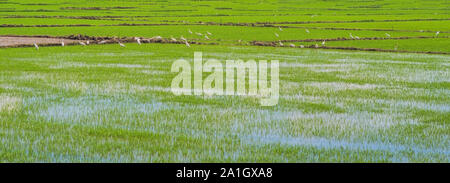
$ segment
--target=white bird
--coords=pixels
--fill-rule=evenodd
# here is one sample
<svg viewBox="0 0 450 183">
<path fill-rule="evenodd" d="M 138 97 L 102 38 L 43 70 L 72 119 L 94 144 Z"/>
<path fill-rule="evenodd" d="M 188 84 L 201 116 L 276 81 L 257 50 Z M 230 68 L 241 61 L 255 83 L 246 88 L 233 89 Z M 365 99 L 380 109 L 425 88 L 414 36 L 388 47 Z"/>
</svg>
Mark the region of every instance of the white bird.
<svg viewBox="0 0 450 183">
<path fill-rule="evenodd" d="M 64 47 L 65 45 L 63 41 L 61 41 L 61 46 Z"/>
<path fill-rule="evenodd" d="M 300 45 L 300 48 L 304 48 L 304 45 Z"/>
<path fill-rule="evenodd" d="M 87 45 L 83 42 L 79 42 L 80 45 L 85 46 Z"/>
<path fill-rule="evenodd" d="M 390 34 L 386 33 L 385 34 L 386 36 L 390 38 L 392 36 Z"/>
<path fill-rule="evenodd" d="M 188 32 L 191 34 L 193 33 L 189 28 Z"/>
<path fill-rule="evenodd" d="M 315 48 L 318 48 L 319 47 L 318 44 L 315 44 Z"/>
<path fill-rule="evenodd" d="M 201 36 L 202 36 L 202 34 L 197 32 L 196 31 L 196 35 Z"/>
<path fill-rule="evenodd" d="M 209 35 L 211 35 L 213 34 L 207 31 L 208 36 Z"/>
<path fill-rule="evenodd" d="M 354 39 L 354 35 L 353 37 L 352 33 L 350 33 L 350 37 L 353 39 Z"/>
<path fill-rule="evenodd" d="M 122 47 L 125 47 L 125 45 L 120 42 L 117 43 Z"/>
<path fill-rule="evenodd" d="M 169 38 L 172 39 L 170 40 L 175 42 L 178 41 L 174 38 L 173 37 Z"/>
<path fill-rule="evenodd" d="M 308 33 L 309 33 L 311 32 L 307 29 L 304 30 Z"/>
<path fill-rule="evenodd" d="M 107 42 L 106 40 L 103 40 L 98 43 L 99 44 L 103 44 Z"/>
<path fill-rule="evenodd" d="M 279 37 L 279 35 L 280 34 L 274 33 L 276 37 Z"/>
<path fill-rule="evenodd" d="M 280 26 L 279 29 L 280 31 L 284 31 L 283 30 Z"/>
<path fill-rule="evenodd" d="M 190 47 L 190 44 L 186 41 L 185 40 L 185 45 L 188 47 Z"/>
<path fill-rule="evenodd" d="M 361 39 L 357 36 L 355 36 L 356 39 Z"/>
<path fill-rule="evenodd" d="M 184 41 L 188 41 L 182 36 L 179 38 Z"/>
<path fill-rule="evenodd" d="M 280 40 L 279 42 L 280 46 L 284 46 L 284 45 Z"/>
<path fill-rule="evenodd" d="M 243 40 L 238 40 L 238 43 L 241 43 L 242 41 Z"/>
<path fill-rule="evenodd" d="M 85 43 L 88 45 L 91 43 L 88 41 Z"/>
<path fill-rule="evenodd" d="M 322 43 L 323 46 L 325 46 L 326 41 L 324 40 Z"/>
<path fill-rule="evenodd" d="M 35 43 L 34 44 L 35 48 L 38 50 L 39 50 L 39 46 Z"/>
<path fill-rule="evenodd" d="M 296 46 L 294 44 L 290 44 L 289 46 L 294 48 Z"/>
<path fill-rule="evenodd" d="M 210 38 L 206 35 L 205 34 L 205 39 L 209 40 Z"/>
<path fill-rule="evenodd" d="M 436 34 L 436 38 L 440 33 L 440 31 L 437 31 Z"/>
<path fill-rule="evenodd" d="M 141 40 L 139 38 L 136 40 L 139 45 L 141 45 Z"/>
</svg>

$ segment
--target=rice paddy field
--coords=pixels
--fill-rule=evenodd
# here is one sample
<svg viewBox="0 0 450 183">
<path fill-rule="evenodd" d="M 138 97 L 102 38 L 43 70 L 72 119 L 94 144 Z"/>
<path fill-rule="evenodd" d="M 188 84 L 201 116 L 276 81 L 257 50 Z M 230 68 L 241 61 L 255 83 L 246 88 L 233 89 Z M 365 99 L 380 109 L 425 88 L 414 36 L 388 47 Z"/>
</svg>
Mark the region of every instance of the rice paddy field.
<svg viewBox="0 0 450 183">
<path fill-rule="evenodd" d="M 33 38 L 72 39 L 68 45 L 36 43 L 39 49 L 29 43 L 18 44 L 2 43 L 0 47 L 0 162 L 432 162 L 450 163 L 450 15 L 450 3 L 445 0 L 428 1 L 386 0 L 352 0 L 324 1 L 308 0 L 190 1 L 186 0 L 164 1 L 87 0 L 73 1 L 45 0 L 0 0 L 0 38 Z M 174 60 L 183 59 L 193 62 L 194 52 L 203 52 L 203 59 L 279 60 L 280 94 L 278 104 L 270 107 L 261 106 L 259 98 L 252 96 L 175 96 L 171 91 L 171 81 L 177 74 L 170 71 Z M 139 44 L 135 41 L 124 41 L 122 46 L 113 41 L 99 45 L 98 38 L 112 40 L 128 40 L 136 37 L 145 40 L 156 36 L 162 37 L 163 41 Z M 178 41 L 183 36 L 191 46 Z M 85 38 L 73 37 L 82 34 Z"/>
</svg>

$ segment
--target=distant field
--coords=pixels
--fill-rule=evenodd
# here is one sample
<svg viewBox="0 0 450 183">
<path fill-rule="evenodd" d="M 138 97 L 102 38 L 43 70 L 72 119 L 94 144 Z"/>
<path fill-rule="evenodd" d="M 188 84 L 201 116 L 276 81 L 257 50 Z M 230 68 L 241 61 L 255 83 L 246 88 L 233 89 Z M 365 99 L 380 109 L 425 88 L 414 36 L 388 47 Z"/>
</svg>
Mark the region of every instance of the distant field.
<svg viewBox="0 0 450 183">
<path fill-rule="evenodd" d="M 71 40 L 77 45 L 47 46 L 37 40 L 38 50 L 28 40 L 24 48 L 13 48 L 6 45 L 0 48 L 0 162 L 450 162 L 450 71 L 450 28 L 449 3 L 443 0 L 437 1 L 320 1 L 312 0 L 290 1 L 108 1 L 87 1 L 63 2 L 56 0 L 5 0 L 0 2 L 0 36 L 46 36 L 56 40 L 66 38 L 70 35 L 107 36 L 113 39 L 139 37 L 143 39 L 160 36 L 166 39 L 184 37 L 193 44 L 157 43 L 139 44 L 127 41 L 122 48 L 118 43 L 99 45 L 95 41 L 85 47 L 78 44 L 87 40 Z M 223 61 L 230 59 L 280 60 L 280 99 L 278 105 L 271 107 L 261 107 L 258 98 L 247 96 L 175 96 L 170 91 L 170 84 L 176 73 L 170 73 L 172 63 L 181 57 L 192 62 L 194 51 L 203 51 L 204 59 L 213 58 Z M 345 49 L 366 50 L 372 51 L 350 51 Z"/>
</svg>

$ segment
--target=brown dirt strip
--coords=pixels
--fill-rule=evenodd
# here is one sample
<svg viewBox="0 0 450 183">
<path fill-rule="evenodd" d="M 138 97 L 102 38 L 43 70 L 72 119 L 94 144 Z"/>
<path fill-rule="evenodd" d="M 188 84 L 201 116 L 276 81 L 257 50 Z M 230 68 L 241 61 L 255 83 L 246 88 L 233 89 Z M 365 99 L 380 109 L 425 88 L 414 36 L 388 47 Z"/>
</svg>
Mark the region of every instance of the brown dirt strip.
<svg viewBox="0 0 450 183">
<path fill-rule="evenodd" d="M 428 54 L 440 54 L 449 55 L 450 53 L 450 52 L 433 52 L 431 51 L 427 52 L 415 51 L 397 50 L 393 50 L 374 48 L 367 48 L 347 47 L 340 47 L 311 45 L 305 45 L 304 48 L 323 49 L 331 49 L 346 50 L 365 51 L 384 52 L 404 53 L 409 53 Z M 251 42 L 251 45 L 257 46 L 276 47 L 291 47 L 289 46 L 282 46 L 278 45 L 274 42 L 252 41 L 254 42 Z M 300 46 L 296 46 L 293 48 L 301 48 Z"/>
<path fill-rule="evenodd" d="M 53 38 L 33 37 L 0 37 L 0 47 L 11 47 L 23 45 L 33 45 L 34 47 L 34 43 L 39 44 L 56 44 L 61 45 L 62 40 L 65 44 L 70 44 L 75 42 L 75 40 L 59 38 Z"/>
<path fill-rule="evenodd" d="M 57 24 L 53 25 L 30 25 L 14 24 L 2 24 L 0 27 L 4 28 L 8 28 L 8 27 L 12 28 L 23 27 L 87 27 L 94 26 L 96 25 L 84 24 L 76 24 L 60 25 Z"/>
<path fill-rule="evenodd" d="M 0 25 L 0 27 L 6 28 L 11 27 L 9 28 L 26 27 L 94 27 L 113 26 L 170 26 L 189 25 L 204 25 L 202 24 L 133 24 L 123 23 L 125 24 L 120 24 L 102 25 L 84 24 L 68 24 L 60 25 L 62 24 L 46 25 L 32 25 L 14 24 L 4 24 Z"/>
<path fill-rule="evenodd" d="M 13 15 L 4 16 L 3 18 L 48 18 L 67 19 L 79 19 L 98 20 L 115 20 L 123 18 L 133 19 L 138 18 L 146 18 L 165 17 L 216 17 L 229 16 L 231 15 L 217 14 L 212 15 L 196 14 L 198 15 L 193 15 L 181 16 L 183 15 L 178 16 L 178 15 L 167 16 L 160 15 L 162 16 L 48 16 L 44 15 L 36 16 Z M 181 11 L 187 11 L 185 10 L 178 10 Z M 57 11 L 52 11 L 55 12 Z"/>
<path fill-rule="evenodd" d="M 256 22 L 256 24 L 307 24 L 326 23 L 354 23 L 373 22 L 398 22 L 417 21 L 439 21 L 450 20 L 450 18 L 445 18 L 443 19 L 401 19 L 397 19 L 379 20 L 357 20 L 339 21 L 299 21 L 291 22 L 287 21 L 283 22 Z"/>
<path fill-rule="evenodd" d="M 327 27 L 308 27 L 290 26 L 277 26 L 273 25 L 271 27 L 291 28 L 309 29 L 313 29 L 330 30 L 345 30 L 364 31 L 381 31 L 400 32 L 421 32 L 436 33 L 436 31 L 426 30 L 408 30 L 390 29 L 380 29 L 362 28 L 345 28 Z M 446 31 L 440 31 L 440 33 L 450 33 L 450 32 Z M 265 27 L 267 27 L 266 25 Z"/>
<path fill-rule="evenodd" d="M 2 18 L 46 18 L 65 19 L 78 19 L 97 20 L 116 20 L 122 18 L 150 18 L 146 16 L 106 16 L 44 16 L 46 15 L 38 16 L 32 16 L 16 15 L 12 15 L 10 16 L 6 16 Z"/>
<path fill-rule="evenodd" d="M 396 22 L 419 21 L 437 21 L 450 20 L 450 18 L 436 19 L 429 19 L 423 18 L 425 19 L 398 19 L 376 20 L 371 19 L 367 20 L 359 20 L 337 21 L 298 21 L 290 22 L 292 21 L 278 22 L 265 22 L 245 23 L 248 24 L 304 24 L 327 23 L 347 23 L 370 22 Z M 70 19 L 79 19 L 102 20 L 115 20 L 121 18 L 143 18 L 164 17 L 168 16 L 48 16 L 44 15 L 38 16 L 13 15 L 9 16 L 5 16 L 2 18 L 47 18 Z M 206 16 L 230 16 L 228 15 L 201 15 L 201 17 Z M 189 16 L 169 16 L 172 17 L 185 17 L 200 16 L 198 15 L 193 15 Z M 224 24 L 235 24 L 230 22 Z M 206 23 L 201 21 L 200 21 L 197 23 Z M 208 23 L 216 23 L 214 22 L 205 22 Z"/>
<path fill-rule="evenodd" d="M 135 9 L 138 7 L 122 7 L 118 6 L 116 7 L 62 7 L 59 9 L 64 10 L 105 10 L 122 9 Z"/>
<path fill-rule="evenodd" d="M 310 42 L 329 41 L 346 41 L 365 40 L 394 40 L 413 39 L 424 39 L 443 38 L 449 38 L 449 36 L 443 36 L 439 37 L 431 36 L 418 36 L 414 37 L 389 37 L 391 38 L 385 37 L 363 37 L 358 39 L 356 38 L 347 38 L 343 37 L 335 38 L 317 39 L 312 39 L 294 40 L 287 40 L 273 41 L 273 43 L 284 42 Z"/>
<path fill-rule="evenodd" d="M 434 33 L 437 31 L 425 30 L 406 30 L 386 29 L 380 29 L 360 28 L 345 28 L 325 27 L 310 27 L 290 26 L 272 24 L 268 24 L 248 23 L 225 23 L 205 22 L 207 23 L 200 22 L 200 25 L 207 25 L 228 26 L 238 26 L 259 27 L 274 27 L 279 28 L 277 27 L 286 28 L 293 28 L 312 29 L 333 30 L 344 30 L 365 31 L 380 31 L 401 32 L 427 32 Z M 442 33 L 450 33 L 450 32 L 446 31 L 439 31 Z"/>
</svg>

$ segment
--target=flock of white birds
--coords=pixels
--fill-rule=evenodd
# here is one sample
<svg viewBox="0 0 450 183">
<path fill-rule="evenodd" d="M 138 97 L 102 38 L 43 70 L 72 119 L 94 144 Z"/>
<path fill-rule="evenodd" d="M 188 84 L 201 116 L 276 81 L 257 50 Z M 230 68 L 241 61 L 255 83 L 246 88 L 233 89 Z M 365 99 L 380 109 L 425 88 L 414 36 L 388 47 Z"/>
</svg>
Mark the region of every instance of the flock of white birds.
<svg viewBox="0 0 450 183">
<path fill-rule="evenodd" d="M 213 34 L 208 31 L 207 30 L 205 34 L 203 34 L 199 32 L 195 32 L 196 35 L 203 37 L 207 40 L 210 40 L 209 36 L 213 36 L 211 35 Z M 184 42 L 187 47 L 190 47 L 190 45 L 186 38 L 182 36 L 179 38 Z M 90 44 L 90 41 L 82 42 L 80 40 L 79 44 L 83 46 L 86 46 Z M 349 37 L 352 39 L 357 39 L 358 41 L 361 37 L 355 36 L 353 36 L 352 33 L 349 33 Z M 135 41 L 140 45 L 142 44 L 141 39 L 137 37 L 134 37 Z M 126 47 L 124 44 L 119 41 L 116 42 L 122 47 Z M 177 39 L 171 36 L 170 40 L 175 42 L 178 40 Z M 98 42 L 98 44 L 104 44 L 108 41 L 103 40 L 103 41 Z M 34 43 L 36 50 L 39 50 L 39 47 L 37 43 Z M 194 34 L 195 33 L 190 30 L 192 29 L 188 29 L 188 33 L 190 34 Z M 292 43 L 288 45 L 290 46 L 288 47 L 296 47 L 296 45 Z M 280 46 L 284 46 L 284 45 L 281 40 L 279 40 L 279 44 Z M 437 31 L 435 35 L 437 38 L 440 33 L 440 31 Z M 276 32 L 274 34 L 277 38 L 281 36 Z M 390 34 L 386 33 L 385 32 L 386 37 L 390 38 L 391 36 Z M 326 42 L 324 39 L 321 46 L 325 46 Z M 305 32 L 309 34 L 311 32 L 307 29 L 305 29 Z M 65 45 L 64 41 L 61 41 L 61 46 L 65 46 Z M 280 27 L 278 27 L 280 32 L 284 30 Z M 318 44 L 315 44 L 315 48 L 319 48 Z M 299 48 L 303 48 L 306 46 L 302 45 L 298 45 L 301 47 Z M 155 37 L 162 38 L 161 36 L 157 36 Z M 239 43 L 241 43 L 241 40 L 238 40 Z"/>
</svg>

